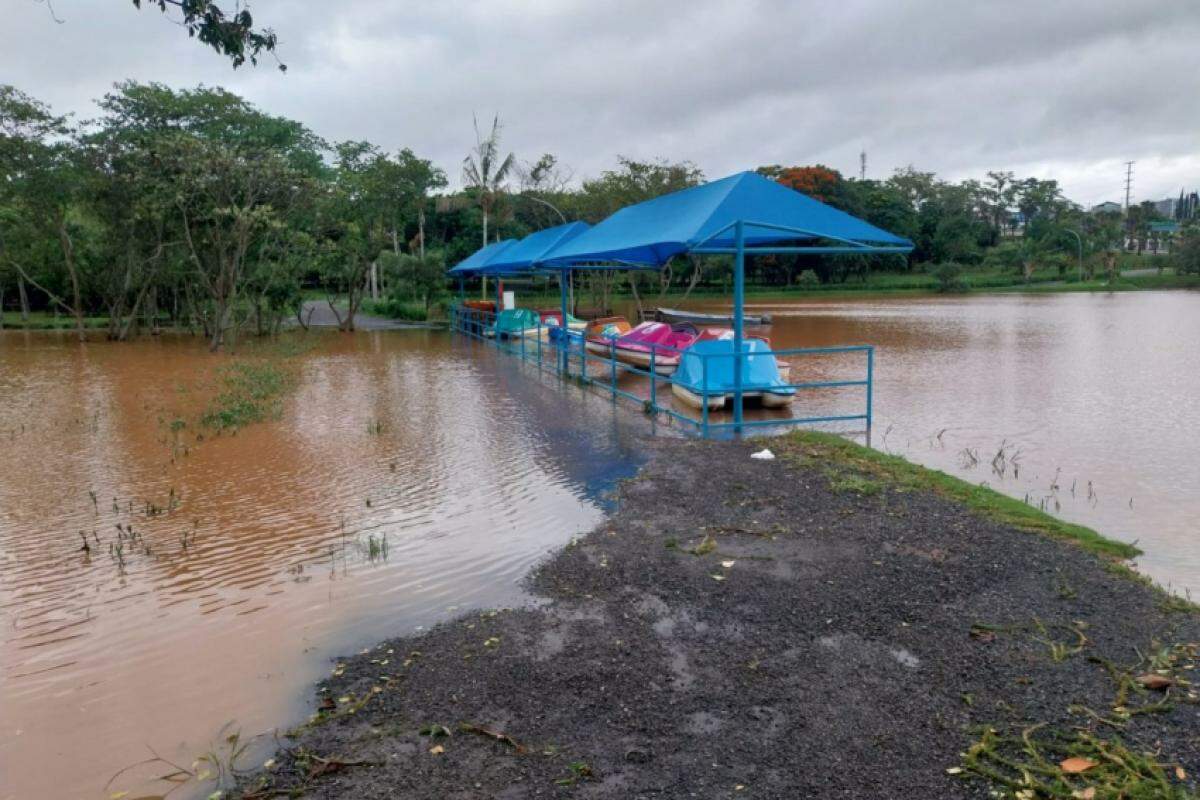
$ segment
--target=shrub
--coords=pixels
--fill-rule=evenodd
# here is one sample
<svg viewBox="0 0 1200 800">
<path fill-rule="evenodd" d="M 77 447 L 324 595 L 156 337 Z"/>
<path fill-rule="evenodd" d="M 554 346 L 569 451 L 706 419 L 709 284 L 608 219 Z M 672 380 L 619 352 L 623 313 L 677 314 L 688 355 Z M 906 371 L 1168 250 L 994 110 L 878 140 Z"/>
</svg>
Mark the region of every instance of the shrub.
<svg viewBox="0 0 1200 800">
<path fill-rule="evenodd" d="M 1188 274 L 1200 274 L 1200 225 L 1192 225 L 1183 231 L 1173 257 L 1176 273 L 1181 275 Z"/>
<path fill-rule="evenodd" d="M 937 282 L 936 291 L 943 293 L 962 292 L 968 289 L 967 283 L 963 277 L 963 270 L 959 264 L 952 262 L 948 262 L 939 265 L 932 270 L 932 274 Z"/>
<path fill-rule="evenodd" d="M 380 302 L 374 306 L 373 310 L 381 315 L 400 320 L 418 322 L 422 322 L 428 320 L 428 311 L 422 302 L 389 299 Z"/>
<path fill-rule="evenodd" d="M 814 288 L 819 285 L 820 281 L 814 270 L 810 269 L 806 269 L 801 272 L 796 281 L 797 285 L 803 288 Z"/>
</svg>

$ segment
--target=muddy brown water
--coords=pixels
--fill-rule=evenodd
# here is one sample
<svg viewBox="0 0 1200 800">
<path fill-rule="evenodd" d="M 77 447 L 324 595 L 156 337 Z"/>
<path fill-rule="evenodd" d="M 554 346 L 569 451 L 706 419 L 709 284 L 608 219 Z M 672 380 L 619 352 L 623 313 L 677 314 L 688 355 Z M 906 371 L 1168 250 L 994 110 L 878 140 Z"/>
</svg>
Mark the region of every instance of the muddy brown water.
<svg viewBox="0 0 1200 800">
<path fill-rule="evenodd" d="M 4 332 L 0 340 L 0 798 L 106 798 L 119 791 L 155 795 L 172 787 L 150 778 L 172 771 L 162 763 L 138 766 L 104 787 L 113 774 L 156 753 L 187 768 L 205 752 L 228 755 L 224 737 L 239 731 L 243 739 L 305 719 L 313 682 L 330 669 L 330 658 L 476 606 L 501 606 L 522 600 L 516 583 L 536 560 L 597 524 L 609 488 L 636 468 L 636 430 L 606 402 L 546 388 L 485 348 L 466 346 L 437 331 L 318 334 L 319 345 L 296 357 L 298 383 L 277 419 L 197 443 L 194 423 L 173 432 L 171 421 L 191 418 L 206 405 L 215 358 L 193 339 L 164 337 L 122 344 L 93 342 L 82 347 L 63 334 Z M 124 569 L 109 553 L 119 524 L 139 538 L 123 544 Z M 173 489 L 177 508 L 148 516 L 147 503 L 171 509 Z M 91 540 L 91 553 L 81 552 L 80 530 Z"/>
<path fill-rule="evenodd" d="M 1200 427 L 1200 291 L 1148 291 L 1112 293 L 986 294 L 955 297 L 812 299 L 785 302 L 749 301 L 748 312 L 773 314 L 773 326 L 757 331 L 768 335 L 774 348 L 870 344 L 876 345 L 875 417 L 870 445 L 1004 492 L 1057 515 L 1143 548 L 1139 567 L 1162 584 L 1200 599 L 1200 469 L 1194 440 Z M 862 375 L 862 359 L 789 357 L 795 375 L 816 379 Z M 811 416 L 860 407 L 861 390 L 800 393 L 795 410 Z M 691 303 L 703 310 L 728 310 L 728 303 Z"/>
<path fill-rule="evenodd" d="M 0 342 L 0 798 L 106 797 L 113 791 L 162 793 L 161 765 L 142 766 L 105 788 L 108 777 L 154 752 L 188 766 L 234 729 L 247 737 L 304 720 L 312 682 L 330 669 L 329 658 L 450 616 L 463 608 L 520 602 L 516 582 L 538 558 L 599 521 L 606 492 L 638 464 L 638 438 L 649 431 L 637 408 L 559 384 L 490 349 L 429 330 L 323 336 L 315 349 L 297 357 L 299 383 L 277 419 L 196 444 L 194 427 L 171 431 L 171 420 L 198 413 L 214 359 L 194 340 L 167 337 L 119 345 L 94 342 L 82 348 L 63 335 L 5 332 Z M 1200 474 L 1193 453 L 1200 398 L 1200 292 L 1145 292 L 752 302 L 751 309 L 775 315 L 768 334 L 776 348 L 873 343 L 877 348 L 873 446 L 993 487 L 1145 549 L 1140 568 L 1165 585 L 1200 596 Z M 861 375 L 861 358 L 790 358 L 796 376 L 814 380 Z M 860 390 L 803 393 L 797 409 L 812 415 L 860 408 Z M 126 552 L 123 571 L 106 551 L 119 523 L 133 526 L 152 551 Z M 145 503 L 168 506 L 173 488 L 179 504 L 171 513 L 147 517 Z M 101 537 L 90 554 L 80 552 L 79 530 Z M 385 537 L 388 557 L 372 557 L 370 537 Z"/>
</svg>

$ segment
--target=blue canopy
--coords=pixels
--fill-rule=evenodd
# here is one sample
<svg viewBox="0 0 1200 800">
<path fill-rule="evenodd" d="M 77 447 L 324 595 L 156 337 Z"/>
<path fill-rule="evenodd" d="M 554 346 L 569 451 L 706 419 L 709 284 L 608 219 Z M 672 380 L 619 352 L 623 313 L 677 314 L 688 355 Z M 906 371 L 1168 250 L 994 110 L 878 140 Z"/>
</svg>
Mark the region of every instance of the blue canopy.
<svg viewBox="0 0 1200 800">
<path fill-rule="evenodd" d="M 489 244 L 481 248 L 449 270 L 448 275 L 463 276 L 477 273 L 491 259 L 497 256 L 516 244 L 518 240 L 508 239 Z"/>
<path fill-rule="evenodd" d="M 530 270 L 533 264 L 553 249 L 570 241 L 588 230 L 590 226 L 583 222 L 573 222 L 535 232 L 525 237 L 512 246 L 499 251 L 485 262 L 478 271 L 482 274 L 499 276 L 510 275 Z"/>
<path fill-rule="evenodd" d="M 714 252 L 734 246 L 734 224 L 743 222 L 746 247 L 779 242 L 825 239 L 837 243 L 837 247 L 825 248 L 824 252 L 908 252 L 912 243 L 753 172 L 743 172 L 723 179 L 669 194 L 621 209 L 586 232 L 558 245 L 535 264 L 548 269 L 607 263 L 627 268 L 660 268 L 673 256 L 689 251 Z M 814 247 L 809 252 L 823 252 Z"/>
</svg>

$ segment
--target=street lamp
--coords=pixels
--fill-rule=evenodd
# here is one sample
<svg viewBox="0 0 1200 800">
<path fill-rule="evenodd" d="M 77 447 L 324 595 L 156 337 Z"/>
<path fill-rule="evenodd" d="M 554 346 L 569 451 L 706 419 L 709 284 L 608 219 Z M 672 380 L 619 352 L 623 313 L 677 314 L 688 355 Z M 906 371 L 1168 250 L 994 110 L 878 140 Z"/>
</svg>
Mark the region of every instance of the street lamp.
<svg viewBox="0 0 1200 800">
<path fill-rule="evenodd" d="M 555 206 L 549 202 L 525 193 L 517 196 L 545 206 L 549 208 L 559 216 L 561 222 L 565 225 L 566 219 L 562 212 Z"/>
<path fill-rule="evenodd" d="M 562 224 L 566 224 L 566 219 L 564 214 L 555 206 L 549 202 L 528 194 L 514 195 L 516 196 L 543 205 L 555 212 L 558 216 Z M 573 273 L 570 273 L 568 290 L 569 288 L 570 305 L 572 310 L 574 310 Z M 565 331 L 566 321 L 564 318 L 563 323 Z M 560 273 L 560 282 L 562 279 L 562 273 Z"/>
</svg>

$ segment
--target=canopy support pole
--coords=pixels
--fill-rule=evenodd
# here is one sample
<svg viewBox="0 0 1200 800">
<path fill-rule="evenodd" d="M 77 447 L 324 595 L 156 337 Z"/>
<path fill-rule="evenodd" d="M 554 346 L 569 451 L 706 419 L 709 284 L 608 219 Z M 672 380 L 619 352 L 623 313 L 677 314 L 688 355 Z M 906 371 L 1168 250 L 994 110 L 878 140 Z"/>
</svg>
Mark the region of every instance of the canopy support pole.
<svg viewBox="0 0 1200 800">
<path fill-rule="evenodd" d="M 560 273 L 560 346 L 560 372 L 565 375 L 569 373 L 569 354 L 570 342 L 568 320 L 568 290 L 569 270 L 563 269 Z"/>
<path fill-rule="evenodd" d="M 743 221 L 739 219 L 735 226 L 734 296 L 734 342 L 733 353 L 734 395 L 733 414 L 736 432 L 740 432 L 743 419 L 743 376 L 742 364 L 743 342 L 744 308 L 745 239 Z"/>
</svg>

